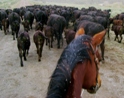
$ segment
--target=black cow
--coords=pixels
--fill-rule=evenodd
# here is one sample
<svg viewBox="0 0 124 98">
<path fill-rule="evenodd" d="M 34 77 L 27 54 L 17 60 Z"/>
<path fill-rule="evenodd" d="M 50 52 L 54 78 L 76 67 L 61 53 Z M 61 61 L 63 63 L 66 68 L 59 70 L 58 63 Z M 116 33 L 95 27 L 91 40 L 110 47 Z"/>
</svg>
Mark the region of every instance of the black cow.
<svg viewBox="0 0 124 98">
<path fill-rule="evenodd" d="M 78 19 L 79 18 L 81 14 L 81 10 L 77 9 L 79 10 L 74 10 L 72 14 L 72 19 L 73 25 L 75 23 L 76 19 Z"/>
<path fill-rule="evenodd" d="M 66 28 L 68 28 L 69 23 L 71 16 L 71 12 L 67 10 L 61 10 L 61 11 L 60 15 L 64 17 L 66 20 Z"/>
<path fill-rule="evenodd" d="M 11 12 L 13 13 L 9 14 L 8 18 L 10 26 L 11 26 L 12 33 L 13 37 L 13 40 L 15 40 L 15 33 L 16 35 L 16 39 L 18 37 L 18 33 L 20 28 L 20 21 L 21 23 L 20 16 L 15 12 Z"/>
<path fill-rule="evenodd" d="M 8 16 L 5 10 L 1 9 L 0 12 L 0 28 L 2 31 L 2 21 L 6 19 L 7 19 Z M 6 33 L 5 32 L 5 34 L 6 34 Z"/>
<path fill-rule="evenodd" d="M 77 25 L 76 29 L 77 28 L 76 32 L 79 28 L 84 28 L 85 31 L 87 35 L 93 36 L 98 33 L 104 30 L 105 30 L 104 26 L 101 25 L 101 24 L 89 21 L 85 20 L 82 21 L 78 24 Z M 104 55 L 105 45 L 104 47 L 105 38 L 100 45 L 101 49 L 102 54 L 101 52 L 102 58 L 103 61 L 104 59 Z"/>
<path fill-rule="evenodd" d="M 57 44 L 58 46 L 56 47 L 60 48 L 60 41 L 62 38 L 62 34 L 64 29 L 66 25 L 66 21 L 64 17 L 59 15 L 53 14 L 52 13 L 49 17 L 47 24 L 49 26 L 51 26 L 55 35 L 55 37 L 57 40 Z M 63 45 L 63 41 L 62 39 L 62 43 Z"/>
<path fill-rule="evenodd" d="M 25 7 L 21 7 L 20 9 L 20 13 L 19 14 L 22 20 L 23 20 L 25 12 L 26 12 L 26 8 Z"/>
<path fill-rule="evenodd" d="M 93 16 L 89 15 L 80 15 L 80 18 L 79 16 L 78 21 L 84 20 L 88 20 L 94 22 L 95 22 L 95 20 Z"/>
<path fill-rule="evenodd" d="M 48 18 L 48 17 L 46 13 L 43 11 L 39 10 L 35 12 L 35 16 L 36 22 L 39 22 L 43 24 L 43 27 L 45 23 L 46 25 Z"/>
<path fill-rule="evenodd" d="M 26 11 L 24 15 L 24 21 L 28 21 L 31 29 L 32 29 L 32 25 L 34 20 L 34 16 L 33 12 L 29 11 Z"/>
<path fill-rule="evenodd" d="M 13 12 L 16 12 L 19 16 L 20 14 L 20 8 L 15 8 L 14 7 Z"/>
<path fill-rule="evenodd" d="M 17 45 L 19 53 L 20 61 L 21 67 L 23 67 L 23 62 L 22 57 L 24 57 L 25 62 L 27 60 L 26 57 L 26 53 L 28 56 L 28 52 L 30 47 L 30 39 L 29 35 L 25 30 L 24 32 L 20 32 L 18 37 L 17 40 Z"/>
<path fill-rule="evenodd" d="M 11 9 L 7 9 L 5 10 L 7 14 L 8 15 L 14 11 Z"/>
<path fill-rule="evenodd" d="M 95 17 L 96 22 L 102 25 L 102 27 L 103 25 L 106 30 L 108 26 L 108 23 L 107 25 L 108 21 L 106 17 L 98 16 Z"/>
</svg>

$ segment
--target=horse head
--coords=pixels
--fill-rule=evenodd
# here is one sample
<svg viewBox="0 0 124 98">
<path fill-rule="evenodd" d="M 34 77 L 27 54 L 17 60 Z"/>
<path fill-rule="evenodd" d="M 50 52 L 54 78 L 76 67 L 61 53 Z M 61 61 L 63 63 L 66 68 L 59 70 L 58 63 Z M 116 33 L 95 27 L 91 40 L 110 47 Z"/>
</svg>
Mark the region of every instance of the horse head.
<svg viewBox="0 0 124 98">
<path fill-rule="evenodd" d="M 88 89 L 86 90 L 90 93 L 96 93 L 96 91 L 100 88 L 101 84 L 101 80 L 99 72 L 99 62 L 101 59 L 102 58 L 100 53 L 99 52 L 98 47 L 99 49 L 99 46 L 103 40 L 107 30 L 105 30 L 93 36 L 92 41 L 90 45 L 91 46 L 93 51 L 93 56 L 92 53 L 89 53 L 91 56 L 92 63 L 93 61 L 95 66 L 96 66 L 96 79 L 91 87 Z"/>
<path fill-rule="evenodd" d="M 99 62 L 101 58 L 100 54 L 98 50 L 98 46 L 100 45 L 103 40 L 106 33 L 106 30 L 96 34 L 92 37 L 88 35 L 82 34 L 78 34 L 81 36 L 78 36 L 66 47 L 62 53 L 60 58 L 58 61 L 57 66 L 54 71 L 51 77 L 50 83 L 48 87 L 47 97 L 45 98 L 80 98 L 82 88 L 87 90 L 90 93 L 96 93 L 96 91 L 100 88 L 101 84 L 101 81 L 99 71 Z M 85 32 L 84 29 L 81 29 L 78 31 Z"/>
</svg>

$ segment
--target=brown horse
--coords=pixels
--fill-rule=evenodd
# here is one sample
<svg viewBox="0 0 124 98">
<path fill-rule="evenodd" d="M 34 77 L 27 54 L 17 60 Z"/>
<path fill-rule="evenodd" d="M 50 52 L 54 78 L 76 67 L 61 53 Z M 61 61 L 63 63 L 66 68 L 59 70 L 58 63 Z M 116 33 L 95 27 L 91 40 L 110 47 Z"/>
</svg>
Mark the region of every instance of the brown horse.
<svg viewBox="0 0 124 98">
<path fill-rule="evenodd" d="M 56 67 L 51 77 L 50 84 L 49 82 L 48 90 L 46 98 L 80 98 L 82 88 L 87 90 L 90 93 L 96 93 L 96 92 L 99 88 L 101 85 L 101 81 L 99 73 L 99 65 L 98 67 L 99 62 L 98 60 L 100 59 L 98 55 L 99 51 L 98 53 L 97 47 L 103 40 L 106 33 L 106 31 L 99 32 L 101 33 L 96 34 L 92 37 L 88 35 L 85 35 L 83 34 L 74 39 L 64 50 L 59 59 Z"/>
</svg>

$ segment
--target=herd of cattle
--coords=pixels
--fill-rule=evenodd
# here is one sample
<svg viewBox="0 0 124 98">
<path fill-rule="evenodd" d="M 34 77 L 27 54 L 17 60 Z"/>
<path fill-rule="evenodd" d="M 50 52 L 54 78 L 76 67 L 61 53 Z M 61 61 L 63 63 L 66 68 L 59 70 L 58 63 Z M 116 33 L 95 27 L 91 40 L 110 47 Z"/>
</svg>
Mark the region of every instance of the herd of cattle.
<svg viewBox="0 0 124 98">
<path fill-rule="evenodd" d="M 114 17 L 110 17 L 111 15 L 111 11 L 110 9 L 106 10 L 96 9 L 98 8 L 92 7 L 79 9 L 76 7 L 71 7 L 52 5 L 48 5 L 43 6 L 39 5 L 35 5 L 31 6 L 28 6 L 19 8 L 9 9 L 0 9 L 0 27 L 1 31 L 3 28 L 5 35 L 9 32 L 9 26 L 10 26 L 13 37 L 14 41 L 16 36 L 17 40 L 17 46 L 19 51 L 20 61 L 21 66 L 23 66 L 23 62 L 22 58 L 23 56 L 25 61 L 26 59 L 26 54 L 28 54 L 28 51 L 30 47 L 30 37 L 28 33 L 29 30 L 32 29 L 32 26 L 35 20 L 36 23 L 35 28 L 35 33 L 33 37 L 34 42 L 37 48 L 38 60 L 39 61 L 41 60 L 43 45 L 46 38 L 46 46 L 48 43 L 49 47 L 49 48 L 53 48 L 52 42 L 53 43 L 55 39 L 56 41 L 57 39 L 57 47 L 59 48 L 61 47 L 60 43 L 63 43 L 63 33 L 64 31 L 66 41 L 68 45 L 74 38 L 76 33 L 80 28 L 84 28 L 85 32 L 85 34 L 87 34 L 91 36 L 102 31 L 106 29 L 108 37 L 109 39 L 109 31 L 112 23 L 112 27 L 111 30 L 115 32 L 115 41 L 117 38 L 120 43 L 122 39 L 122 34 L 124 34 L 124 25 L 123 27 L 124 21 L 124 13 L 120 13 Z M 100 46 L 101 48 L 102 59 L 104 60 L 104 45 L 105 39 L 104 39 Z M 20 28 L 20 24 L 22 24 L 24 28 L 24 32 L 19 32 Z M 120 35 L 120 39 L 119 40 L 118 35 Z"/>
</svg>

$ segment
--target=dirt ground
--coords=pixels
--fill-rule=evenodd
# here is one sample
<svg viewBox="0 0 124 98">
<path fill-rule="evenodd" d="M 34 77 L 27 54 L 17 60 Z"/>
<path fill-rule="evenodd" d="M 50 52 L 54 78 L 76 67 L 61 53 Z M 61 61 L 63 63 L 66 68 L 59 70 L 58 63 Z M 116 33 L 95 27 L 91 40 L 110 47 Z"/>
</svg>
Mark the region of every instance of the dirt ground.
<svg viewBox="0 0 124 98">
<path fill-rule="evenodd" d="M 34 24 L 33 26 L 33 30 L 29 31 L 29 33 L 31 40 L 31 45 L 28 57 L 27 56 L 27 61 L 24 61 L 24 67 L 20 67 L 20 61 L 17 46 L 17 41 L 12 39 L 13 38 L 10 31 L 6 36 L 3 31 L 0 31 L 0 80 L 1 78 L 0 85 L 0 98 L 45 98 L 49 81 L 49 78 L 54 69 L 59 58 L 63 50 L 66 46 L 66 44 L 64 41 L 64 46 L 59 49 L 57 49 L 56 42 L 54 42 L 54 49 L 53 47 L 50 51 L 48 47 L 49 46 L 44 45 L 42 57 L 41 62 L 38 62 L 38 57 L 36 53 L 36 48 L 33 41 L 34 28 Z M 106 39 L 108 38 L 106 36 L 105 49 L 105 62 L 101 63 L 100 68 L 100 73 L 102 81 L 102 85 L 101 87 L 95 95 L 92 95 L 88 93 L 84 90 L 82 97 L 83 98 L 124 98 L 124 40 L 123 38 L 122 43 L 117 43 L 119 42 L 114 41 L 114 34 L 111 30 L 110 35 L 110 40 Z M 26 5 L 23 0 L 21 0 L 22 3 Z M 20 31 L 23 31 L 22 25 Z"/>
</svg>

